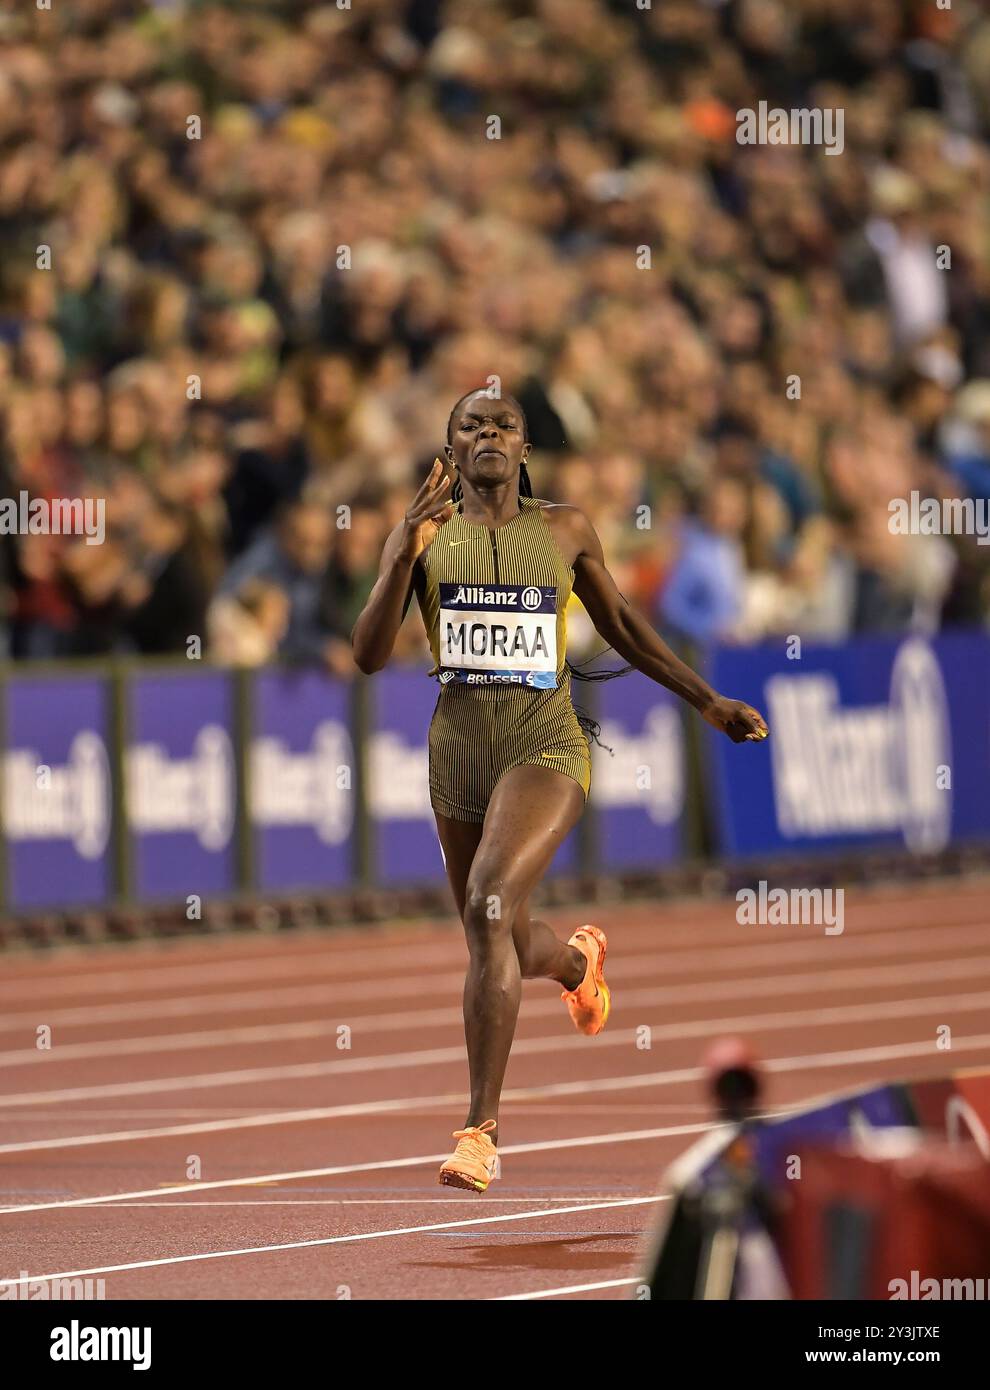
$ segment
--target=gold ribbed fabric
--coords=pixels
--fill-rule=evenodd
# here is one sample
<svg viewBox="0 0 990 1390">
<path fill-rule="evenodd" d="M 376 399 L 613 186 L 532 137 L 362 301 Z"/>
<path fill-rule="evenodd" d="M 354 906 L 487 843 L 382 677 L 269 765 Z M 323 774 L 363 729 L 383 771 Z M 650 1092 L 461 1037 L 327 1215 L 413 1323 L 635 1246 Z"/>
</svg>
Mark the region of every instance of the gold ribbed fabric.
<svg viewBox="0 0 990 1390">
<path fill-rule="evenodd" d="M 574 713 L 566 664 L 566 610 L 574 575 L 560 553 L 538 499 L 520 498 L 520 513 L 494 530 L 465 521 L 459 509 L 443 526 L 422 556 L 427 584 L 420 604 L 435 663 L 431 674 L 441 679 L 441 689 L 429 732 L 430 800 L 438 813 L 461 821 L 482 822 L 495 785 L 504 773 L 521 764 L 536 764 L 556 770 L 576 780 L 588 796 L 591 766 L 588 742 Z M 468 659 L 472 682 L 527 663 L 514 660 L 513 652 L 548 652 L 551 633 L 555 636 L 556 668 L 542 670 L 536 680 L 556 682 L 554 689 L 528 685 L 525 674 L 515 682 L 469 683 L 459 677 L 458 653 L 473 650 L 457 612 L 446 605 L 456 602 L 483 610 L 485 602 L 496 605 L 500 612 L 472 611 L 478 622 L 470 629 L 482 654 Z M 538 592 L 545 615 L 541 633 L 534 638 L 539 619 L 526 613 Z M 492 637 L 491 623 L 503 623 L 503 637 Z M 518 590 L 515 610 L 508 605 L 513 592 Z"/>
</svg>

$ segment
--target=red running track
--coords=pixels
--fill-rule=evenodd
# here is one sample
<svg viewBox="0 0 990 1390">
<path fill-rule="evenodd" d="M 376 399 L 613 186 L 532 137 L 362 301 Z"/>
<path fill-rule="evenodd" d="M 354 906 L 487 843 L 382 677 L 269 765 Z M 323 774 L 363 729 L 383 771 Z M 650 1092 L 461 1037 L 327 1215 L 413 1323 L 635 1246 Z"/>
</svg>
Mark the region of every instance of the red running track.
<svg viewBox="0 0 990 1390">
<path fill-rule="evenodd" d="M 436 1185 L 436 1170 L 463 1118 L 466 1072 L 459 1001 L 466 952 L 458 930 L 446 922 L 329 934 L 201 939 L 6 959 L 0 981 L 0 1280 L 82 1275 L 103 1282 L 106 1298 L 626 1298 L 634 1295 L 643 1242 L 662 1210 L 662 1171 L 711 1124 L 697 1063 L 709 1039 L 729 1032 L 750 1038 L 767 1064 L 766 1106 L 773 1111 L 874 1080 L 931 1076 L 990 1062 L 987 884 L 975 879 L 846 893 L 844 933 L 828 937 L 822 927 L 740 926 L 734 900 L 599 906 L 594 917 L 609 932 L 613 1014 L 605 1034 L 590 1040 L 574 1033 L 554 985 L 528 981 L 501 1116 L 502 1176 L 483 1198 Z M 577 909 L 548 914 L 565 936 L 581 921 Z M 935 1047 L 941 1026 L 951 1027 L 952 1052 Z"/>
</svg>

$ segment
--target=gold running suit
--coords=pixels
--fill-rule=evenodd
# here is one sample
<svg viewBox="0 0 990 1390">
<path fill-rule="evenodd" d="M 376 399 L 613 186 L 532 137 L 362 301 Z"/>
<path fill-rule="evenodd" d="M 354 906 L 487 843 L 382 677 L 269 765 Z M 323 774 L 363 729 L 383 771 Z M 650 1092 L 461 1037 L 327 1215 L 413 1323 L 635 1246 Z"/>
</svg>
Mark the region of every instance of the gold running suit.
<svg viewBox="0 0 990 1390">
<path fill-rule="evenodd" d="M 573 571 L 560 553 L 538 499 L 520 498 L 520 513 L 495 529 L 465 521 L 459 507 L 421 556 L 426 576 L 420 603 L 435 663 L 431 673 L 442 685 L 429 732 L 430 799 L 436 812 L 457 821 L 482 822 L 496 783 L 510 769 L 527 763 L 553 768 L 579 782 L 587 798 L 591 767 L 589 745 L 572 706 L 566 655 L 566 609 L 573 583 Z"/>
</svg>

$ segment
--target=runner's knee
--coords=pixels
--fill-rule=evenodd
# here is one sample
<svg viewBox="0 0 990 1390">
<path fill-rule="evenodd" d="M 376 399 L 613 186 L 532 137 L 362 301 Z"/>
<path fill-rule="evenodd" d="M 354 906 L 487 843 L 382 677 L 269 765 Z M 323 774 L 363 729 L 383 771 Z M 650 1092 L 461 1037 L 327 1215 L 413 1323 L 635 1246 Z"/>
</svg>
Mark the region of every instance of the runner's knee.
<svg viewBox="0 0 990 1390">
<path fill-rule="evenodd" d="M 469 942 L 473 939 L 488 941 L 511 932 L 519 902 L 519 896 L 508 889 L 503 881 L 487 875 L 479 874 L 470 878 L 467 886 L 463 919 Z"/>
</svg>

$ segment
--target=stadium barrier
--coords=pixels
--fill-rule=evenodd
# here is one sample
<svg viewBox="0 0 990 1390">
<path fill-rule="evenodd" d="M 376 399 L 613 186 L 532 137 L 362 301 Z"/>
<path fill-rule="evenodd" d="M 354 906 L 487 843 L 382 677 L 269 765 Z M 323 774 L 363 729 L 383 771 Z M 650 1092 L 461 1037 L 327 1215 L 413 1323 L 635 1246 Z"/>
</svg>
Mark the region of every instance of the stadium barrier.
<svg viewBox="0 0 990 1390">
<path fill-rule="evenodd" d="M 427 732 L 437 692 L 421 671 L 396 670 L 346 683 L 318 670 L 270 669 L 252 672 L 140 662 L 93 668 L 7 668 L 3 681 L 3 900 L 10 911 L 174 902 L 190 895 L 214 898 L 232 894 L 406 886 L 443 880 L 443 867 L 429 800 Z M 669 693 L 637 675 L 612 693 L 602 719 L 602 739 L 613 751 L 597 749 L 592 811 L 560 849 L 552 872 L 565 875 L 606 862 L 616 868 L 669 864 L 680 858 L 685 791 L 681 714 Z"/>
<path fill-rule="evenodd" d="M 8 914 L 271 897 L 294 892 L 337 893 L 443 887 L 443 868 L 429 803 L 427 731 L 437 691 L 421 670 L 394 669 L 349 683 L 313 669 L 228 670 L 182 660 L 8 665 L 0 676 L 3 853 L 0 857 L 0 901 Z M 770 743 L 737 748 L 698 721 L 666 691 L 639 675 L 579 689 L 578 702 L 602 722 L 588 813 L 559 851 L 550 875 L 563 879 L 675 872 L 690 862 L 741 866 L 775 860 L 826 864 L 842 854 L 901 850 L 920 860 L 959 845 L 990 845 L 990 634 L 969 631 L 936 638 L 858 640 L 838 647 L 806 646 L 796 660 L 788 644 L 712 651 L 705 663 L 715 687 L 761 705 L 772 729 Z"/>
<path fill-rule="evenodd" d="M 914 854 L 936 853 L 951 845 L 990 838 L 990 633 L 961 631 L 930 639 L 920 637 L 863 639 L 839 646 L 781 644 L 747 649 L 721 648 L 713 654 L 709 675 L 717 689 L 742 693 L 763 710 L 771 730 L 768 759 L 740 759 L 725 739 L 712 740 L 712 792 L 722 853 L 733 858 L 803 852 L 830 854 L 847 850 L 899 846 Z"/>
</svg>

